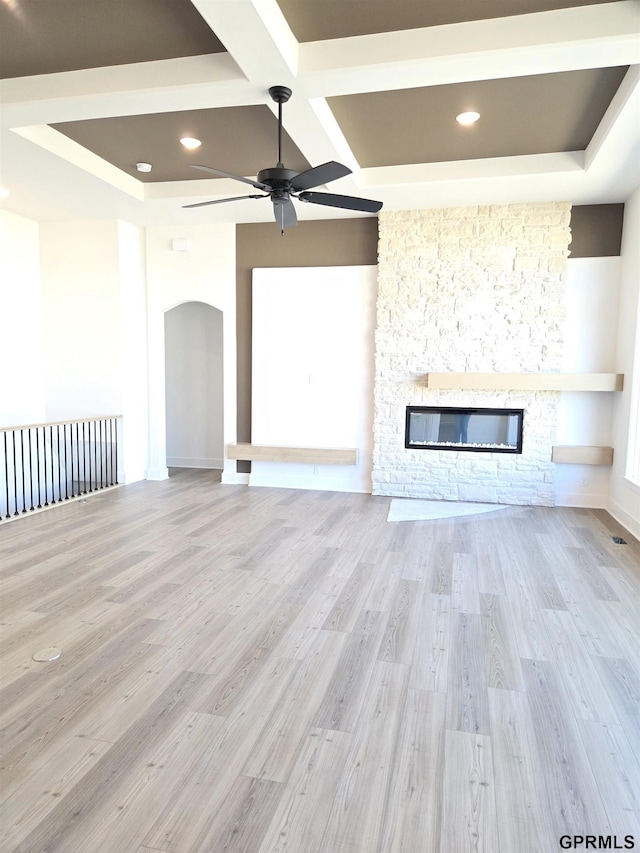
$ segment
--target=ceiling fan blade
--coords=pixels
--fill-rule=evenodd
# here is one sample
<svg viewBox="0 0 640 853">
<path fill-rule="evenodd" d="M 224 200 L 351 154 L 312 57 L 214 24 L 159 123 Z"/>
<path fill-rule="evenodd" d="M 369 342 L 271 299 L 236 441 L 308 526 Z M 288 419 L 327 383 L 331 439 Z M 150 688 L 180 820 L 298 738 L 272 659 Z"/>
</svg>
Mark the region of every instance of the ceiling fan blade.
<svg viewBox="0 0 640 853">
<path fill-rule="evenodd" d="M 205 206 L 225 203 L 234 201 L 248 199 L 265 198 L 269 195 L 262 195 L 252 194 L 254 195 L 249 195 L 219 199 L 197 203 L 190 204 L 181 206 L 184 208 L 195 208 Z"/>
<path fill-rule="evenodd" d="M 382 207 L 382 202 L 355 197 L 334 194 L 314 192 L 303 192 L 298 196 L 301 201 L 351 210 L 374 213 L 379 211 Z"/>
<path fill-rule="evenodd" d="M 250 185 L 263 190 L 269 190 L 268 186 L 257 181 L 218 169 L 202 165 L 188 164 L 193 168 L 220 176 L 236 180 Z"/>
<path fill-rule="evenodd" d="M 352 173 L 349 168 L 335 161 L 330 161 L 326 163 L 308 170 L 297 175 L 291 182 L 292 189 L 297 192 L 328 183 Z"/>
<path fill-rule="evenodd" d="M 294 205 L 290 199 L 278 199 L 273 201 L 273 207 L 275 220 L 282 230 L 286 228 L 294 227 L 297 223 L 297 215 Z"/>
</svg>

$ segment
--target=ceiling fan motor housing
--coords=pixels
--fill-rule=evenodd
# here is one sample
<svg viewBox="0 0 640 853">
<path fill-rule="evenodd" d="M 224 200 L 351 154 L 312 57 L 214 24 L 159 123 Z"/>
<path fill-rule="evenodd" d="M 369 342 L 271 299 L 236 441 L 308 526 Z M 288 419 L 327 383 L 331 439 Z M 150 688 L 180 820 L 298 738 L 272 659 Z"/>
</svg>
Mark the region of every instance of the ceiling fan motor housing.
<svg viewBox="0 0 640 853">
<path fill-rule="evenodd" d="M 279 166 L 274 167 L 262 170 L 258 173 L 257 178 L 258 183 L 262 183 L 274 189 L 285 189 L 289 187 L 290 183 L 298 174 L 298 172 Z"/>
</svg>

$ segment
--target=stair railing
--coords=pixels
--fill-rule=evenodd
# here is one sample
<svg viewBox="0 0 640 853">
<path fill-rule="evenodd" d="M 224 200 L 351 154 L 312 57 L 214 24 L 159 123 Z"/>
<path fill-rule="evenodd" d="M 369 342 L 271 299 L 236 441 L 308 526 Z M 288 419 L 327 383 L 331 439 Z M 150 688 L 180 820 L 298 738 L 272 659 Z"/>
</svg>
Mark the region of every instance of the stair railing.
<svg viewBox="0 0 640 853">
<path fill-rule="evenodd" d="M 0 521 L 52 506 L 67 500 L 117 485 L 118 479 L 118 438 L 120 415 L 107 415 L 63 421 L 7 427 L 0 427 Z"/>
</svg>

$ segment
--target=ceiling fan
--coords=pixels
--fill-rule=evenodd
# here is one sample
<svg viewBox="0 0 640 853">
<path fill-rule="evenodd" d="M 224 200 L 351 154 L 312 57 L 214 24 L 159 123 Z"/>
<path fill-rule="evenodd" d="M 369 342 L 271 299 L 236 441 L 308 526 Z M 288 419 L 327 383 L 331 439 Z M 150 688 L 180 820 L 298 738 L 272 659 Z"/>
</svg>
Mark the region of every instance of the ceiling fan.
<svg viewBox="0 0 640 853">
<path fill-rule="evenodd" d="M 319 192 L 308 192 L 312 188 L 328 183 L 352 173 L 349 168 L 335 161 L 330 161 L 301 173 L 285 168 L 282 162 L 281 148 L 282 138 L 282 104 L 288 102 L 293 90 L 285 86 L 274 86 L 269 89 L 270 96 L 278 105 L 278 161 L 276 166 L 261 170 L 255 180 L 203 165 L 191 164 L 193 168 L 248 184 L 263 192 L 259 194 L 253 194 L 184 205 L 185 208 L 193 208 L 245 199 L 271 198 L 275 219 L 281 230 L 295 226 L 297 222 L 297 216 L 292 197 L 302 202 L 371 213 L 376 213 L 382 208 L 382 202 L 350 196 Z"/>
</svg>

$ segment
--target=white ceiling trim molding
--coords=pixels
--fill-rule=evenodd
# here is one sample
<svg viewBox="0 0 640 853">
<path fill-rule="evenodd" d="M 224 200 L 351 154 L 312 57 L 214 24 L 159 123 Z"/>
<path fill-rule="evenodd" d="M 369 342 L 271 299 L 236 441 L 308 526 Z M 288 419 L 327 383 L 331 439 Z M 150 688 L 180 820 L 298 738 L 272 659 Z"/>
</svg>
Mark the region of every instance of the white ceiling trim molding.
<svg viewBox="0 0 640 853">
<path fill-rule="evenodd" d="M 360 188 L 387 187 L 411 184 L 415 185 L 457 181 L 492 180 L 498 178 L 512 178 L 518 176 L 536 176 L 553 175 L 556 180 L 559 175 L 571 173 L 584 174 L 584 152 L 577 151 L 482 159 L 365 168 L 360 171 Z"/>
<path fill-rule="evenodd" d="M 534 155 L 429 164 L 419 164 L 388 167 L 363 168 L 352 176 L 354 192 L 361 191 L 371 194 L 381 189 L 385 196 L 385 209 L 399 209 L 410 207 L 443 207 L 452 206 L 446 199 L 457 198 L 460 204 L 485 203 L 496 191 L 496 181 L 503 181 L 499 202 L 519 201 L 522 181 L 527 181 L 530 196 L 536 200 L 552 200 L 567 187 L 567 182 L 584 179 L 584 151 L 567 153 Z M 233 182 L 222 179 L 196 182 L 177 182 L 145 185 L 145 199 L 173 199 L 186 201 L 195 197 L 222 198 L 234 191 Z M 309 208 L 304 205 L 297 205 L 299 218 Z M 229 209 L 219 208 L 214 212 L 220 215 L 228 215 Z M 272 212 L 266 209 L 264 220 L 269 222 Z M 341 212 L 332 209 L 329 214 L 334 217 Z M 247 201 L 253 211 L 258 207 Z M 238 207 L 234 205 L 234 213 L 238 213 Z M 342 183 L 336 181 L 332 188 Z"/>
</svg>

